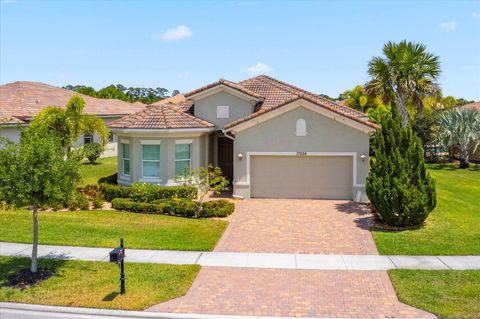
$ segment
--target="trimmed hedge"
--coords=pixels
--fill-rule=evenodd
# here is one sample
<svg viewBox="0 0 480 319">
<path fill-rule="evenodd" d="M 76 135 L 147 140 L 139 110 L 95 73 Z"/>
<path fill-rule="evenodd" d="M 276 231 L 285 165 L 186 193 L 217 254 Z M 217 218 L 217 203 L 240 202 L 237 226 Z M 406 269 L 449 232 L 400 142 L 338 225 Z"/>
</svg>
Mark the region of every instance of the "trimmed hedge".
<svg viewBox="0 0 480 319">
<path fill-rule="evenodd" d="M 184 198 L 195 199 L 197 196 L 197 190 L 195 187 L 173 186 L 162 186 L 146 183 L 135 183 L 131 186 L 122 186 L 103 183 L 99 185 L 103 198 L 108 201 L 111 201 L 116 198 L 127 198 L 137 202 L 147 202 L 149 203 L 159 199 L 180 198 Z"/>
<path fill-rule="evenodd" d="M 132 199 L 126 198 L 116 198 L 111 201 L 112 207 L 118 210 L 123 210 L 141 213 L 176 215 L 187 217 L 194 217 L 197 210 L 197 203 L 191 199 L 181 198 L 175 198 L 156 200 L 151 203 L 133 201 Z M 203 203 L 203 208 L 198 215 L 198 217 L 225 217 L 231 214 L 234 210 L 234 203 L 224 200 L 207 202 Z"/>
<path fill-rule="evenodd" d="M 232 202 L 222 199 L 220 200 L 216 200 L 212 201 L 204 202 L 202 206 L 202 210 L 200 213 L 201 217 L 226 217 L 233 213 L 235 208 L 235 204 Z"/>
</svg>

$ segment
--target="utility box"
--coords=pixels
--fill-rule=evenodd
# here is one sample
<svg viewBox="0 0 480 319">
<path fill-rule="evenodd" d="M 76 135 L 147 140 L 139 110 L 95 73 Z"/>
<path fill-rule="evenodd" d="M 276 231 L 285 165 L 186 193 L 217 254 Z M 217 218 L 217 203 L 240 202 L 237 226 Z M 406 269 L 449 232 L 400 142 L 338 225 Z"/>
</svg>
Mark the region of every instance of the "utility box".
<svg viewBox="0 0 480 319">
<path fill-rule="evenodd" d="M 109 252 L 110 258 L 110 262 L 114 262 L 117 263 L 122 262 L 125 257 L 125 251 L 124 247 L 118 247 Z"/>
</svg>

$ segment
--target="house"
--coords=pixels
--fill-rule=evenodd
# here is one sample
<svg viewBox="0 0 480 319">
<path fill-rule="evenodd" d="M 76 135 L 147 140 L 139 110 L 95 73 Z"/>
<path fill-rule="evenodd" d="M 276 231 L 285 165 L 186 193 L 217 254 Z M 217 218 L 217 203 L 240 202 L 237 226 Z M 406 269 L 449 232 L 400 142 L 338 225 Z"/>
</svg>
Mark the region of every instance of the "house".
<svg viewBox="0 0 480 319">
<path fill-rule="evenodd" d="M 363 113 L 268 76 L 262 75 L 236 83 L 223 79 L 187 93 L 173 101 L 161 101 L 141 111 L 111 122 L 109 126 L 118 137 L 118 184 L 128 185 L 136 181 L 175 186 L 175 175 L 181 175 L 185 168 L 197 168 L 212 163 L 219 166 L 232 183 L 234 196 L 245 198 L 305 198 L 366 200 L 365 182 L 368 171 L 369 137 L 378 127 Z"/>
<path fill-rule="evenodd" d="M 80 95 L 85 101 L 84 113 L 97 116 L 101 118 L 107 123 L 120 118 L 126 115 L 137 112 L 145 108 L 145 105 L 141 103 L 131 103 L 113 99 L 100 99 L 80 94 L 69 90 L 38 82 L 32 82 L 22 81 L 7 84 L 0 86 L 0 136 L 8 138 L 14 142 L 18 142 L 22 128 L 28 125 L 32 118 L 45 108 L 49 106 L 65 107 L 68 101 L 75 95 Z M 102 157 L 115 156 L 117 153 L 116 147 L 117 145 L 115 135 L 111 134 Z M 93 141 L 100 142 L 99 136 L 83 136 L 75 143 L 80 146 Z"/>
</svg>

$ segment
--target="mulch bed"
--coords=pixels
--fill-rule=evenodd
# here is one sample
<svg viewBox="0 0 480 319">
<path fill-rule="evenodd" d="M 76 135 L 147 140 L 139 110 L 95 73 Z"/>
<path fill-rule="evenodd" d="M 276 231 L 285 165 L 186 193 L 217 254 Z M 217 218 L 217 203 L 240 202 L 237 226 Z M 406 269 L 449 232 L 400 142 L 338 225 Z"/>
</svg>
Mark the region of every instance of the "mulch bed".
<svg viewBox="0 0 480 319">
<path fill-rule="evenodd" d="M 37 273 L 32 273 L 29 268 L 27 269 L 23 269 L 16 273 L 10 276 L 3 286 L 15 288 L 23 290 L 29 287 L 45 280 L 51 277 L 53 273 L 50 269 L 44 268 L 38 268 Z"/>
</svg>

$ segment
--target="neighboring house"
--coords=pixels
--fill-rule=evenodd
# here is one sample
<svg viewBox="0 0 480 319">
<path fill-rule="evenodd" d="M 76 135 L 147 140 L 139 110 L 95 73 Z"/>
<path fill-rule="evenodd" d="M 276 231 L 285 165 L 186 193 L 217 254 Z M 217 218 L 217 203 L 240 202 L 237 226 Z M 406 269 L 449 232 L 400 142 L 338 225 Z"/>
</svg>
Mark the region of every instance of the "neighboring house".
<svg viewBox="0 0 480 319">
<path fill-rule="evenodd" d="M 475 153 L 471 149 L 469 152 L 469 159 L 470 161 L 480 163 L 480 146 Z M 480 113 L 480 101 L 478 101 L 476 102 L 464 105 L 463 107 L 468 108 L 477 109 Z"/>
<path fill-rule="evenodd" d="M 0 86 L 0 136 L 8 138 L 15 142 L 19 141 L 20 133 L 23 128 L 28 125 L 32 118 L 45 108 L 49 106 L 55 106 L 64 108 L 73 95 L 80 95 L 85 101 L 84 113 L 97 116 L 103 119 L 107 124 L 126 115 L 137 112 L 145 108 L 145 105 L 141 103 L 130 103 L 113 99 L 100 99 L 84 95 L 68 90 L 43 83 L 22 81 L 7 84 Z M 105 151 L 102 157 L 116 156 L 117 152 L 116 148 L 117 144 L 115 135 L 111 134 Z M 99 136 L 83 136 L 76 143 L 78 147 L 91 141 L 100 142 Z"/>
<path fill-rule="evenodd" d="M 221 80 L 185 94 L 174 101 L 161 101 L 137 113 L 126 116 L 109 124 L 111 130 L 117 134 L 119 146 L 118 151 L 119 166 L 118 183 L 128 185 L 136 181 L 175 186 L 175 176 L 181 174 L 185 167 L 194 169 L 212 163 L 219 166 L 227 177 L 232 181 L 234 196 L 265 198 L 305 198 L 366 200 L 365 182 L 368 172 L 369 136 L 376 130 L 376 125 L 370 122 L 365 114 L 267 76 L 259 76 L 237 83 Z"/>
</svg>

